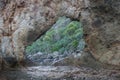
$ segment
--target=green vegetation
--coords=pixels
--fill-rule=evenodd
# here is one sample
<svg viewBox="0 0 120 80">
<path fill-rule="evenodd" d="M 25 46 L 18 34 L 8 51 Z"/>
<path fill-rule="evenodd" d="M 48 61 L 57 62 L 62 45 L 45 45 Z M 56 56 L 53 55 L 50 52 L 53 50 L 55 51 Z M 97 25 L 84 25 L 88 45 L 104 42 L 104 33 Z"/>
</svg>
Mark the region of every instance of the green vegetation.
<svg viewBox="0 0 120 80">
<path fill-rule="evenodd" d="M 74 51 L 80 49 L 78 50 L 83 50 L 85 43 L 83 38 L 82 40 L 83 36 L 83 29 L 80 22 L 76 21 L 72 21 L 68 18 L 64 17 L 60 17 L 58 21 L 57 20 L 56 24 L 54 24 L 52 28 L 46 32 L 46 34 L 41 37 L 31 45 L 26 48 L 26 52 L 29 53 L 33 54 L 40 51 L 40 52 L 47 53 L 53 53 L 54 51 L 58 51 L 62 54 L 65 51 Z"/>
</svg>

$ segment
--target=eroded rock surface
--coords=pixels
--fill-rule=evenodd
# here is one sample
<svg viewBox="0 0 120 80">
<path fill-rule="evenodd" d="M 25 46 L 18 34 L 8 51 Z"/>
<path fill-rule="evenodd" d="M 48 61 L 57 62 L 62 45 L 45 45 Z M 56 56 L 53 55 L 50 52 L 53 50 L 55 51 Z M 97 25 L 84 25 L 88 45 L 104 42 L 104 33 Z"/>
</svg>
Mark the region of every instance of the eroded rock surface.
<svg viewBox="0 0 120 80">
<path fill-rule="evenodd" d="M 119 66 L 120 64 L 120 59 L 119 61 L 120 55 L 120 34 L 119 36 L 120 32 L 120 21 L 119 23 L 120 18 L 120 14 L 119 9 L 120 11 L 118 4 L 119 6 L 120 2 L 119 0 L 114 1 L 110 0 L 104 0 L 104 4 L 102 1 L 96 2 L 93 1 L 95 4 L 96 5 L 92 4 L 90 11 L 91 9 L 91 21 L 88 21 L 88 26 L 84 26 L 89 29 L 86 29 L 85 30 L 88 34 L 86 40 L 87 44 L 89 47 L 89 49 L 95 58 L 100 61 L 107 64 L 110 64 Z M 92 1 L 90 2 L 92 3 Z M 88 27 L 89 26 L 89 28 Z"/>
<path fill-rule="evenodd" d="M 4 50 L 7 50 L 7 54 L 9 54 L 9 57 L 13 57 L 14 56 L 19 62 L 23 60 L 24 60 L 25 56 L 24 55 L 25 47 L 29 44 L 30 44 L 46 31 L 51 27 L 58 17 L 62 16 L 66 16 L 71 18 L 80 20 L 83 24 L 86 38 L 86 42 L 89 49 L 88 49 L 96 59 L 104 63 L 109 64 L 120 66 L 120 21 L 120 1 L 118 0 L 99 0 L 101 1 L 95 0 L 45 0 L 4 0 L 0 0 L 0 44 L 4 37 L 10 38 L 9 39 L 9 46 L 3 45 L 1 50 L 0 53 L 6 55 L 5 57 L 8 57 L 6 54 Z"/>
<path fill-rule="evenodd" d="M 2 32 L 1 38 L 5 37 L 10 37 L 10 40 L 11 48 L 14 50 L 7 53 L 10 53 L 13 52 L 14 56 L 16 57 L 18 61 L 22 61 L 24 58 L 24 52 L 25 46 L 26 46 L 30 43 L 37 39 L 40 35 L 48 29 L 50 28 L 50 27 L 55 21 L 58 17 L 58 16 L 62 15 L 69 14 L 68 16 L 74 17 L 78 15 L 77 13 L 75 16 L 72 14 L 75 14 L 77 10 L 78 11 L 76 7 L 72 8 L 73 5 L 75 6 L 76 5 L 77 7 L 77 2 L 65 1 L 61 1 L 57 0 L 53 1 L 45 0 L 47 1 L 37 0 L 33 1 L 33 0 L 26 1 L 16 0 L 12 0 L 8 2 L 6 2 L 6 5 L 1 12 L 2 18 L 4 22 L 0 24 L 2 24 L 4 25 L 0 27 L 1 29 L 1 34 Z M 71 7 L 70 8 L 71 11 L 68 10 L 67 7 Z M 4 52 L 5 49 L 2 49 L 2 52 Z M 7 48 L 3 46 L 3 47 L 7 49 Z M 6 54 L 6 53 L 2 53 L 2 54 Z M 73 4 L 72 5 L 68 5 L 71 4 Z"/>
<path fill-rule="evenodd" d="M 25 69 L 20 70 L 8 71 L 10 72 L 6 71 L 0 72 L 1 76 L 0 74 L 0 79 L 3 80 L 120 80 L 120 72 L 117 70 L 103 70 L 105 69 L 96 70 L 86 67 L 77 68 L 79 67 L 62 66 L 59 66 L 55 67 L 51 66 L 38 66 L 34 67 L 29 67 Z"/>
</svg>

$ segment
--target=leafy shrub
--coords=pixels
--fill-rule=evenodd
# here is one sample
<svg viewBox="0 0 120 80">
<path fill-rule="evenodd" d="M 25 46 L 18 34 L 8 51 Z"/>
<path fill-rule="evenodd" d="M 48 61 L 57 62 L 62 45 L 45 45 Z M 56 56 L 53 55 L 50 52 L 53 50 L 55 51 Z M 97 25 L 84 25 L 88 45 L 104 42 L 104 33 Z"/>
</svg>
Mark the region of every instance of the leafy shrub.
<svg viewBox="0 0 120 80">
<path fill-rule="evenodd" d="M 47 53 L 53 53 L 55 51 L 59 51 L 60 53 L 64 53 L 64 51 L 68 51 L 69 53 L 69 49 L 71 52 L 71 50 L 73 51 L 77 49 L 83 50 L 85 45 L 85 43 L 83 37 L 83 29 L 80 22 L 76 21 L 72 21 L 68 18 L 64 17 L 60 17 L 58 21 L 54 24 L 52 28 L 46 32 L 46 34 L 41 37 L 31 45 L 26 48 L 26 52 L 29 53 L 33 54 L 40 51 L 40 52 Z"/>
</svg>

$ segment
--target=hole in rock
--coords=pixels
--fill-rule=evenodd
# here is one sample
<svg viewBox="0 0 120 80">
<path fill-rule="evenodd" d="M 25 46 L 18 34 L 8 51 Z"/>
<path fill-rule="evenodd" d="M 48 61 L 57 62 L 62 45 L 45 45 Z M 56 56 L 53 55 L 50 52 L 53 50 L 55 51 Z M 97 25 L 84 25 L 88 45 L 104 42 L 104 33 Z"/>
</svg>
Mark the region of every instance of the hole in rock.
<svg viewBox="0 0 120 80">
<path fill-rule="evenodd" d="M 80 57 L 81 53 L 81 52 L 84 48 L 85 46 L 85 42 L 83 38 L 83 29 L 82 24 L 78 21 L 73 20 L 64 16 L 65 17 L 59 17 L 59 18 L 53 26 L 43 35 L 30 45 L 28 47 L 27 45 L 26 52 L 28 56 L 27 57 L 34 62 L 36 62 L 42 65 L 53 65 L 57 63 L 62 62 L 62 64 L 60 63 L 62 65 L 67 65 L 65 61 L 66 58 L 67 60 L 70 56 L 71 58 L 76 57 Z"/>
</svg>

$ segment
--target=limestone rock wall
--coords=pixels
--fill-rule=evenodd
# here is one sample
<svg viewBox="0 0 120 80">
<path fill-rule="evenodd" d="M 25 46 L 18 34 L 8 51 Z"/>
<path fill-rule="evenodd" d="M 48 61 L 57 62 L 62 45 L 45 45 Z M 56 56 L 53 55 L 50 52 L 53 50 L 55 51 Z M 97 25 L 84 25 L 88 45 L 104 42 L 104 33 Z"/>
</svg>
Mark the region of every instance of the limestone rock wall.
<svg viewBox="0 0 120 80">
<path fill-rule="evenodd" d="M 25 47 L 29 44 L 30 44 L 46 31 L 47 31 L 56 20 L 59 16 L 66 16 L 71 18 L 80 20 L 83 24 L 84 28 L 86 41 L 88 48 L 87 50 L 91 51 L 92 54 L 97 60 L 107 64 L 117 65 L 120 66 L 120 35 L 119 37 L 120 31 L 120 21 L 119 23 L 120 17 L 120 1 L 118 0 L 112 1 L 114 0 L 0 0 L 0 44 L 1 48 L 0 50 L 2 59 L 6 61 L 3 57 L 9 57 L 16 58 L 19 62 L 23 60 L 24 60 L 24 53 Z M 10 64 L 9 60 L 7 63 Z"/>
</svg>

